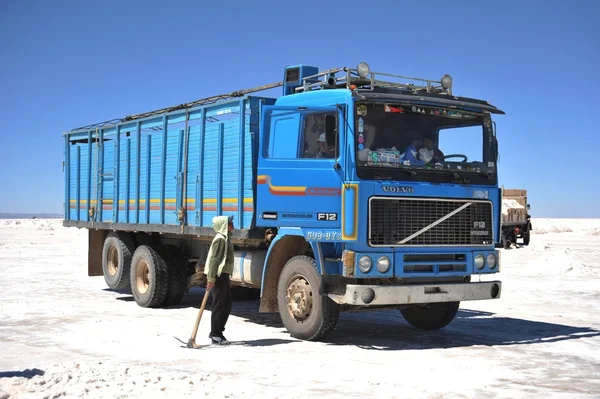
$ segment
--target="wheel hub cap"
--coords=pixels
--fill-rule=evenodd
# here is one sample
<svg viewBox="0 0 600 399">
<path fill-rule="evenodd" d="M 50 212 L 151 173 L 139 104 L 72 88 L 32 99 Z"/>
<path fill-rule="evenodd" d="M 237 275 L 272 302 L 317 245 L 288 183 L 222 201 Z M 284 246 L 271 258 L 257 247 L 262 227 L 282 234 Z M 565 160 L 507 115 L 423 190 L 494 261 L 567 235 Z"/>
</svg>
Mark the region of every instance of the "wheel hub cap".
<svg viewBox="0 0 600 399">
<path fill-rule="evenodd" d="M 107 258 L 108 262 L 108 271 L 111 276 L 115 276 L 117 274 L 118 268 L 118 254 L 117 249 L 113 246 L 112 245 L 109 249 Z"/>
<path fill-rule="evenodd" d="M 299 321 L 304 321 L 309 317 L 312 309 L 312 290 L 310 285 L 304 277 L 297 276 L 289 283 L 287 291 L 286 298 L 289 314 L 295 319 Z"/>
<path fill-rule="evenodd" d="M 140 260 L 136 265 L 136 283 L 137 289 L 142 295 L 148 290 L 149 284 L 149 267 L 146 261 Z"/>
</svg>

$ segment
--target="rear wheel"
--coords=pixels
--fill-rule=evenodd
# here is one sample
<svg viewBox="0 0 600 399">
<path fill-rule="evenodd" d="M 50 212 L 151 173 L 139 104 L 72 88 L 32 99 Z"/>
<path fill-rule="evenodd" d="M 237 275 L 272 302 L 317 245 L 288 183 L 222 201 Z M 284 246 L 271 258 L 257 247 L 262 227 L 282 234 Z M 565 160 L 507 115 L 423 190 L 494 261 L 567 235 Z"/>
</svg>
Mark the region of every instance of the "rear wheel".
<svg viewBox="0 0 600 399">
<path fill-rule="evenodd" d="M 283 269 L 279 278 L 277 294 L 278 306 L 281 319 L 288 332 L 295 338 L 312 341 L 323 339 L 334 330 L 339 316 L 339 306 L 329 298 L 319 294 L 321 281 L 316 269 L 316 262 L 311 258 L 304 256 L 296 256 L 289 260 Z"/>
<path fill-rule="evenodd" d="M 166 245 L 159 248 L 159 253 L 167 265 L 168 269 L 168 291 L 163 306 L 173 306 L 179 304 L 185 293 L 187 281 L 185 260 L 180 254 L 179 248 L 173 245 Z"/>
<path fill-rule="evenodd" d="M 167 297 L 169 284 L 168 267 L 164 260 L 158 254 L 154 249 L 146 245 L 142 245 L 137 248 L 133 256 L 131 265 L 130 278 L 132 293 L 137 304 L 142 307 L 157 307 L 162 305 Z"/>
<path fill-rule="evenodd" d="M 435 330 L 443 328 L 453 321 L 458 311 L 460 302 L 449 302 L 445 303 L 434 303 L 402 309 L 401 312 L 406 321 L 413 326 L 425 330 Z"/>
<path fill-rule="evenodd" d="M 107 236 L 104 242 L 102 254 L 102 265 L 104 278 L 108 287 L 112 289 L 125 289 L 130 287 L 130 282 L 129 277 L 132 258 L 132 253 L 134 249 L 134 245 L 129 236 L 125 235 L 120 236 L 116 233 L 110 232 Z"/>
</svg>

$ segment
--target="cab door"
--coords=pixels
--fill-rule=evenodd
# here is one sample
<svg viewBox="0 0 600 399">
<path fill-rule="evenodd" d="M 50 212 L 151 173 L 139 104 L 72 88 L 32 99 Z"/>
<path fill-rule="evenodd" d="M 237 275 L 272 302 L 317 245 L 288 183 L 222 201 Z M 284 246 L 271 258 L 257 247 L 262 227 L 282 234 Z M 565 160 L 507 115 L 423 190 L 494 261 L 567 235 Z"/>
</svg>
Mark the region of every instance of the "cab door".
<svg viewBox="0 0 600 399">
<path fill-rule="evenodd" d="M 343 129 L 344 106 L 310 107 L 291 107 L 271 106 L 263 108 L 258 167 L 257 192 L 257 226 L 286 227 L 298 227 L 318 229 L 340 229 L 342 170 L 339 166 L 342 162 L 340 135 Z"/>
</svg>

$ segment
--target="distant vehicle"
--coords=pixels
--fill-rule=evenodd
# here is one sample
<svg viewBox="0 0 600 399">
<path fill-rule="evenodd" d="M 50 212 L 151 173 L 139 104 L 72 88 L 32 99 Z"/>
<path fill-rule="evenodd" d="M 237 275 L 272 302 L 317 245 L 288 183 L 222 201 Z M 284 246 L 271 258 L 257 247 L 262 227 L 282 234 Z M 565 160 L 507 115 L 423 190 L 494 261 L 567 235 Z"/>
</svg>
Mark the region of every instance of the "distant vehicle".
<svg viewBox="0 0 600 399">
<path fill-rule="evenodd" d="M 532 228 L 529 211 L 530 205 L 527 200 L 527 191 L 523 189 L 504 189 L 502 200 L 502 226 L 501 241 L 497 244 L 507 249 L 513 244 L 516 244 L 518 237 L 522 239 L 524 245 L 529 245 Z"/>
<path fill-rule="evenodd" d="M 454 95 L 449 74 L 437 81 L 373 72 L 365 62 L 355 68 L 320 69 L 302 64 L 282 69 L 283 81 L 75 129 L 64 134 L 65 170 L 65 194 L 64 225 L 89 229 L 88 275 L 103 275 L 109 288 L 131 289 L 137 305 L 147 308 L 177 305 L 189 287 L 206 285 L 203 271 L 209 245 L 215 234 L 212 219 L 219 215 L 234 216 L 235 262 L 231 282 L 238 290 L 260 290 L 259 312 L 278 312 L 286 329 L 297 339 L 321 340 L 335 328 L 341 310 L 394 308 L 413 326 L 428 330 L 443 328 L 455 318 L 461 301 L 498 299 L 501 294 L 501 281 L 480 281 L 479 276 L 499 273 L 500 261 L 495 245 L 500 236 L 501 193 L 498 186 L 496 125 L 491 114 L 505 114 L 486 101 Z M 271 98 L 247 95 L 282 86 L 282 96 Z"/>
</svg>

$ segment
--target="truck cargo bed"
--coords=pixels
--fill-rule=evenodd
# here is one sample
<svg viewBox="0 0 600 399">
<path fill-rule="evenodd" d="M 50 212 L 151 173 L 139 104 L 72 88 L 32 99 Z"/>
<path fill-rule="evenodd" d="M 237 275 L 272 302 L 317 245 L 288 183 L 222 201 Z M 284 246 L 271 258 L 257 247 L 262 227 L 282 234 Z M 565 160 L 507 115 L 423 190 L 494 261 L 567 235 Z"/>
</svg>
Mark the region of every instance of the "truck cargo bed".
<svg viewBox="0 0 600 399">
<path fill-rule="evenodd" d="M 247 97 L 192 109 L 177 111 L 144 119 L 88 130 L 73 131 L 65 134 L 65 195 L 64 224 L 68 226 L 90 227 L 155 232 L 180 232 L 184 223 L 184 233 L 199 235 L 204 234 L 213 235 L 212 218 L 217 215 L 233 215 L 238 236 L 248 236 L 255 224 L 255 196 L 259 119 L 260 106 L 274 103 L 274 99 Z M 188 118 L 186 136 L 186 114 Z M 187 211 L 179 212 L 183 206 Z"/>
</svg>

